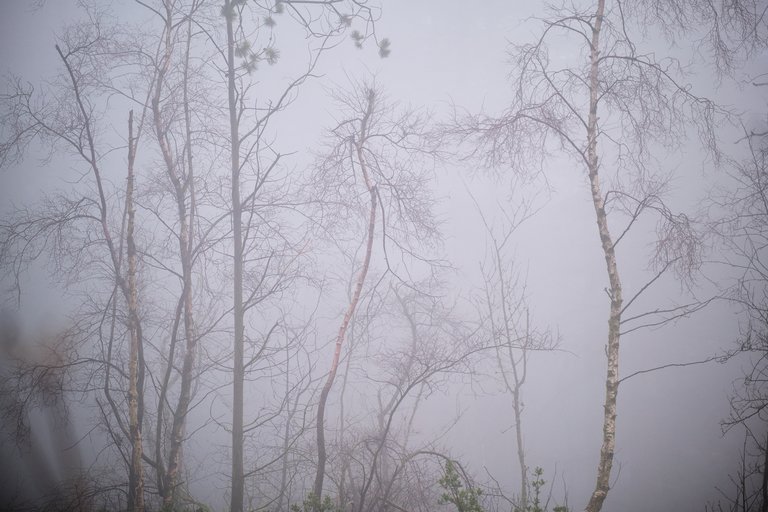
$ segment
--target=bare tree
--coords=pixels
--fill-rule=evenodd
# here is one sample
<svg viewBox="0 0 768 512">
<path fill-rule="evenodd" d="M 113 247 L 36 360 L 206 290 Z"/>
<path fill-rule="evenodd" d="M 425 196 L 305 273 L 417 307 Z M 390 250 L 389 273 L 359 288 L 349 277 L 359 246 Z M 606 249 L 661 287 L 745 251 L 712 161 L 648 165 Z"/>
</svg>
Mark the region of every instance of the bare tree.
<svg viewBox="0 0 768 512">
<path fill-rule="evenodd" d="M 651 51 L 641 52 L 637 43 L 645 32 L 642 26 L 633 23 L 622 2 L 597 1 L 590 7 L 574 6 L 552 9 L 543 21 L 541 35 L 532 43 L 512 47 L 514 97 L 511 105 L 501 116 L 461 115 L 448 131 L 460 141 L 470 143 L 469 155 L 480 159 L 487 167 L 508 166 L 520 177 L 536 177 L 550 153 L 558 152 L 569 156 L 586 173 L 608 284 L 605 290 L 609 301 L 606 344 L 607 357 L 602 440 L 595 489 L 585 510 L 599 512 L 608 493 L 616 440 L 616 412 L 619 383 L 619 350 L 621 336 L 646 326 L 659 325 L 689 314 L 707 303 L 695 300 L 681 306 L 661 307 L 648 311 L 632 311 L 639 297 L 663 276 L 673 270 L 680 278 L 690 280 L 701 264 L 701 245 L 693 220 L 670 209 L 663 199 L 669 177 L 654 169 L 655 156 L 659 150 L 673 150 L 683 142 L 692 127 L 715 158 L 719 157 L 713 123 L 719 112 L 714 103 L 693 93 L 691 87 L 682 80 L 682 69 L 674 58 L 658 58 Z M 653 272 L 648 281 L 626 300 L 616 251 L 640 217 L 649 215 L 657 217 L 657 236 L 650 262 Z M 564 36 L 575 51 L 564 61 L 552 59 L 549 47 Z"/>
<path fill-rule="evenodd" d="M 224 7 L 197 1 L 162 0 L 138 3 L 150 22 L 141 27 L 109 26 L 91 9 L 85 22 L 69 29 L 57 50 L 66 70 L 44 97 L 18 79 L 12 79 L 4 103 L 0 161 L 7 166 L 16 163 L 32 140 L 43 140 L 53 156 L 68 146 L 93 174 L 93 191 L 84 180 L 69 193 L 48 201 L 37 213 L 21 209 L 3 225 L 1 258 L 18 285 L 24 272 L 39 255 L 49 253 L 61 275 L 83 294 L 93 322 L 80 340 L 90 357 L 67 362 L 72 369 L 91 364 L 102 382 L 96 402 L 117 456 L 125 461 L 132 490 L 140 485 L 143 463 L 154 470 L 156 490 L 149 482 L 148 495 L 158 492 L 165 506 L 177 505 L 184 486 L 182 457 L 189 412 L 219 388 L 213 383 L 196 401 L 193 397 L 201 370 L 199 339 L 218 331 L 223 319 L 234 318 L 233 477 L 232 510 L 243 508 L 245 478 L 259 470 L 244 471 L 244 438 L 286 409 L 287 400 L 255 420 L 246 422 L 243 404 L 245 378 L 264 370 L 261 358 L 273 365 L 284 358 L 277 354 L 293 342 L 288 335 L 284 346 L 271 347 L 279 323 L 261 333 L 247 331 L 249 311 L 267 317 L 267 301 L 289 289 L 308 243 L 303 229 L 294 238 L 279 211 L 296 216 L 298 203 L 286 175 L 280 176 L 283 155 L 277 152 L 270 121 L 293 101 L 299 88 L 312 77 L 321 56 L 349 31 L 356 46 L 373 39 L 384 57 L 389 51 L 389 42 L 377 37 L 373 28 L 380 11 L 365 0 L 332 1 L 224 2 Z M 275 96 L 262 94 L 253 75 L 261 64 L 275 64 L 279 58 L 275 28 L 282 13 L 308 36 L 309 57 L 302 71 Z M 125 103 L 143 109 L 128 140 L 130 177 L 128 190 L 111 186 L 113 145 L 108 133 L 110 105 Z M 204 258 L 215 259 L 220 253 L 232 254 L 232 308 L 203 310 L 203 306 L 222 302 L 207 276 L 214 272 L 201 269 Z M 148 168 L 143 184 L 135 175 L 137 140 L 144 127 L 152 133 L 160 161 L 152 163 L 150 155 L 136 165 Z M 219 147 L 228 147 L 229 201 L 220 201 L 222 179 L 194 171 L 200 163 L 212 170 L 221 162 Z M 92 293 L 83 278 L 110 281 L 109 292 Z M 129 508 L 142 508 L 145 491 L 130 491 Z M 144 287 L 155 284 L 154 304 L 136 299 Z M 207 368 L 221 369 L 222 357 L 211 350 Z M 147 372 L 155 393 L 145 405 L 144 379 Z M 141 325 L 152 324 L 153 337 L 145 341 Z M 153 448 L 149 450 L 141 428 L 149 426 Z M 213 91 L 212 75 L 224 86 Z M 178 242 L 174 249 L 160 233 Z M 152 351 L 147 368 L 144 347 Z M 203 220 L 198 209 L 214 214 Z M 222 24 L 226 29 L 226 41 L 221 41 Z M 89 379 L 83 388 L 95 391 Z"/>
<path fill-rule="evenodd" d="M 419 114 L 408 111 L 401 112 L 388 103 L 374 84 L 355 84 L 353 92 L 337 94 L 338 104 L 344 115 L 340 123 L 332 130 L 327 154 L 320 165 L 316 181 L 321 198 L 336 209 L 345 204 L 350 205 L 336 216 L 354 221 L 356 217 L 364 221 L 363 250 L 353 289 L 336 337 L 330 369 L 320 395 L 317 412 L 318 463 L 313 490 L 314 509 L 318 511 L 322 501 L 323 484 L 326 472 L 325 411 L 328 397 L 336 377 L 343 346 L 350 323 L 356 311 L 367 280 L 373 256 L 377 225 L 380 221 L 383 255 L 388 271 L 397 272 L 390 265 L 388 250 L 394 250 L 415 256 L 413 248 L 419 239 L 428 242 L 436 237 L 430 206 L 430 200 L 424 189 L 425 176 L 431 169 L 418 167 L 426 163 L 422 157 L 431 153 L 425 130 L 425 119 Z M 369 199 L 366 205 L 360 203 L 361 192 Z"/>
<path fill-rule="evenodd" d="M 768 429 L 768 316 L 768 244 L 768 132 L 763 118 L 761 125 L 743 126 L 744 135 L 740 142 L 747 157 L 731 161 L 733 185 L 716 193 L 712 199 L 712 231 L 724 248 L 723 264 L 735 272 L 735 281 L 725 295 L 742 310 L 743 317 L 740 334 L 734 354 L 746 354 L 750 359 L 743 377 L 736 382 L 730 402 L 731 414 L 723 423 L 724 432 L 743 427 L 746 431 L 741 456 L 741 466 L 736 475 L 731 477 L 733 492 L 719 489 L 728 504 L 726 510 L 740 511 L 755 510 L 768 511 L 768 442 L 764 434 Z M 767 86 L 756 76 L 752 84 L 761 87 Z"/>
<path fill-rule="evenodd" d="M 106 398 L 121 429 L 130 442 L 128 504 L 130 510 L 144 510 L 142 428 L 144 409 L 144 378 L 143 341 L 137 286 L 137 254 L 134 233 L 134 166 L 139 135 L 134 133 L 133 112 L 128 117 L 128 181 L 123 212 L 127 221 L 117 230 L 113 223 L 113 200 L 103 166 L 106 149 L 99 137 L 100 114 L 97 108 L 100 78 L 109 71 L 105 59 L 111 50 L 112 35 L 96 16 L 88 21 L 74 26 L 64 33 L 55 49 L 64 68 L 59 80 L 55 99 L 33 96 L 33 91 L 18 80 L 13 81 L 10 93 L 4 97 L 5 120 L 11 128 L 0 152 L 0 157 L 7 165 L 22 157 L 27 145 L 34 140 L 43 140 L 51 149 L 63 147 L 85 164 L 93 189 L 76 199 L 63 196 L 52 201 L 38 213 L 20 211 L 2 228 L 3 263 L 17 275 L 47 249 L 64 250 L 53 259 L 66 269 L 65 279 L 77 278 L 88 272 L 78 266 L 92 256 L 100 267 L 106 269 L 107 278 L 115 285 L 111 300 L 116 305 L 115 291 L 121 295 L 127 307 L 126 325 L 129 339 L 127 384 L 128 424 L 121 423 L 122 412 L 107 392 Z M 101 361 L 80 357 L 62 364 L 72 370 L 93 362 L 105 365 L 107 388 L 112 360 Z M 123 264 L 124 255 L 128 261 L 126 270 Z"/>
<path fill-rule="evenodd" d="M 744 439 L 742 444 L 738 468 L 735 473 L 729 475 L 729 488 L 717 488 L 722 498 L 715 503 L 707 504 L 705 510 L 713 512 L 765 512 L 768 508 L 768 489 L 766 479 L 766 475 L 768 471 L 768 451 L 767 447 L 768 437 L 763 435 L 761 439 L 757 437 L 758 433 L 752 431 L 747 423 L 743 423 L 739 425 L 745 426 Z"/>
<path fill-rule="evenodd" d="M 368 124 L 371 118 L 375 104 L 375 93 L 371 88 L 367 93 L 367 103 L 361 119 L 357 136 L 353 135 L 350 142 L 356 155 L 363 183 L 370 197 L 370 207 L 368 215 L 368 223 L 364 256 L 355 285 L 353 294 L 345 313 L 337 336 L 330 371 L 321 392 L 318 406 L 317 419 L 318 465 L 313 491 L 318 503 L 314 508 L 319 512 L 319 505 L 321 501 L 326 462 L 325 429 L 324 420 L 326 403 L 337 372 L 343 342 L 346 336 L 348 326 L 357 307 L 363 287 L 365 283 L 372 256 L 377 209 L 377 185 L 370 174 L 363 153 L 363 145 L 368 135 Z"/>
<path fill-rule="evenodd" d="M 745 316 L 738 345 L 740 350 L 756 354 L 756 359 L 732 401 L 732 414 L 727 426 L 748 421 L 754 416 L 768 422 L 768 417 L 763 410 L 768 406 L 768 393 L 765 386 L 768 369 L 765 363 L 768 352 L 768 272 L 766 246 L 768 239 L 768 135 L 757 130 L 745 130 L 744 144 L 746 145 L 748 158 L 741 162 L 735 162 L 732 177 L 735 181 L 733 189 L 714 198 L 717 208 L 726 210 L 724 217 L 714 220 L 712 228 L 726 248 L 727 258 L 724 263 L 736 270 L 736 281 L 730 292 L 730 298 L 743 309 Z"/>
<path fill-rule="evenodd" d="M 158 37 L 150 31 L 132 30 L 105 25 L 97 14 L 64 34 L 64 44 L 57 49 L 70 83 L 60 80 L 47 96 L 35 95 L 18 80 L 14 80 L 14 92 L 4 99 L 6 118 L 13 130 L 3 147 L 3 158 L 9 163 L 21 156 L 23 147 L 36 136 L 50 144 L 51 153 L 69 144 L 93 171 L 95 188 L 74 187 L 74 200 L 64 195 L 37 212 L 21 211 L 4 228 L 4 263 L 19 272 L 45 249 L 52 251 L 55 264 L 64 266 L 65 286 L 83 294 L 93 325 L 83 329 L 81 342 L 85 348 L 68 366 L 77 371 L 90 364 L 96 370 L 84 371 L 83 389 L 93 392 L 92 378 L 103 378 L 102 394 L 95 399 L 114 447 L 124 459 L 123 438 L 130 440 L 128 508 L 143 508 L 143 463 L 157 471 L 157 490 L 167 505 L 175 499 L 186 417 L 190 407 L 190 391 L 198 336 L 192 318 L 192 262 L 201 249 L 194 236 L 195 197 L 190 134 L 189 67 L 192 16 L 199 3 L 183 6 L 168 1 Z M 154 224 L 136 222 L 136 205 L 156 216 L 161 226 L 174 224 L 152 200 L 148 188 L 136 184 L 137 143 L 149 115 L 169 182 L 173 187 L 180 227 L 178 232 L 181 291 L 167 356 L 160 350 L 149 359 L 151 381 L 159 392 L 154 436 L 147 442 L 141 431 L 149 423 L 144 382 L 147 365 L 144 349 L 164 346 L 155 339 L 144 340 L 142 325 L 160 319 L 166 312 L 160 307 L 150 315 L 148 304 L 140 304 L 137 297 L 150 278 L 138 279 L 141 258 L 151 263 L 144 270 L 160 280 L 164 271 L 175 275 L 171 264 L 162 262 L 164 245 L 138 239 Z M 115 220 L 115 208 L 109 204 L 120 199 L 120 190 L 109 190 L 113 163 L 106 159 L 112 148 L 103 140 L 108 118 L 104 118 L 102 100 L 116 97 L 142 109 L 135 129 L 131 110 L 128 139 L 128 179 L 121 219 Z M 178 401 L 172 403 L 169 382 L 175 360 L 178 320 L 183 313 L 186 345 Z M 83 283 L 106 278 L 113 281 L 112 292 L 105 298 Z M 170 79 L 168 75 L 176 40 L 183 40 L 185 31 L 187 47 L 177 53 L 181 62 L 173 68 L 180 71 Z M 184 103 L 166 99 L 165 90 L 178 77 Z M 169 142 L 172 128 L 179 125 L 184 147 L 177 155 Z M 155 381 L 151 367 L 159 359 L 167 362 L 161 382 Z M 122 336 L 129 337 L 127 372 L 123 371 Z M 169 466 L 163 464 L 164 433 L 169 432 Z M 165 408 L 173 409 L 172 424 L 166 429 Z M 153 329 L 156 336 L 161 339 L 168 329 Z M 105 245 L 109 265 L 99 258 Z M 38 252 L 30 256 L 23 250 L 38 246 Z M 100 269 L 111 267 L 113 275 L 104 276 Z M 62 102 L 71 94 L 74 108 Z M 127 269 L 121 268 L 125 244 Z M 149 47 L 155 39 L 157 60 Z M 115 230 L 121 233 L 117 244 L 113 242 Z M 166 109 L 176 112 L 166 118 Z M 156 176 L 150 171 L 148 183 Z M 127 404 L 120 395 L 127 394 Z"/>
<path fill-rule="evenodd" d="M 423 400 L 434 388 L 447 386 L 452 377 L 472 375 L 474 363 L 484 346 L 478 342 L 477 329 L 469 323 L 459 321 L 444 303 L 444 298 L 417 292 L 402 285 L 393 287 L 390 299 L 396 309 L 392 316 L 404 323 L 404 342 L 396 348 L 392 347 L 395 334 L 387 315 L 379 315 L 390 327 L 389 332 L 383 329 L 382 341 L 387 345 L 378 351 L 382 375 L 369 370 L 367 377 L 375 383 L 378 407 L 372 431 L 370 426 L 362 437 L 359 448 L 354 451 L 361 471 L 357 478 L 358 483 L 357 496 L 351 501 L 356 511 L 385 510 L 394 504 L 403 507 L 415 504 L 419 497 L 401 475 L 397 479 L 396 468 L 416 450 L 412 437 L 415 417 Z M 434 293 L 441 289 L 434 284 L 428 288 Z"/>
<path fill-rule="evenodd" d="M 126 193 L 126 212 L 127 216 L 126 237 L 127 252 L 128 326 L 130 338 L 129 361 L 129 388 L 128 392 L 129 410 L 129 427 L 132 447 L 129 483 L 129 492 L 128 507 L 130 511 L 144 512 L 144 485 L 142 433 L 142 426 L 139 412 L 143 394 L 143 378 L 140 374 L 140 359 L 143 355 L 143 350 L 141 337 L 136 279 L 137 252 L 134 238 L 135 212 L 133 200 L 135 150 L 133 123 L 133 111 L 129 113 L 128 130 L 128 181 Z"/>
<path fill-rule="evenodd" d="M 488 239 L 488 260 L 480 266 L 484 281 L 478 307 L 481 311 L 481 324 L 485 325 L 488 348 L 495 354 L 495 358 L 505 391 L 511 395 L 518 463 L 521 476 L 517 507 L 520 511 L 527 511 L 529 504 L 528 491 L 530 487 L 524 440 L 523 415 L 523 390 L 528 374 L 528 362 L 533 352 L 555 350 L 557 341 L 548 330 L 540 331 L 531 326 L 531 314 L 526 295 L 527 287 L 509 256 L 512 238 L 519 226 L 529 218 L 530 205 L 522 201 L 514 212 L 503 211 L 504 220 L 502 232 L 498 234 L 476 202 Z"/>
<path fill-rule="evenodd" d="M 239 512 L 243 509 L 244 491 L 243 432 L 244 416 L 243 405 L 245 369 L 245 313 L 288 285 L 286 269 L 271 269 L 274 254 L 267 256 L 262 276 L 267 276 L 272 272 L 272 280 L 266 281 L 262 278 L 250 293 L 244 293 L 245 262 L 253 257 L 253 250 L 263 250 L 262 255 L 269 252 L 267 244 L 259 248 L 258 237 L 265 234 L 254 226 L 261 200 L 273 183 L 273 171 L 278 167 L 282 155 L 274 150 L 267 137 L 271 118 L 290 104 L 299 88 L 311 77 L 320 57 L 355 20 L 362 20 L 365 26 L 364 33 L 352 32 L 356 42 L 361 45 L 368 36 L 376 37 L 372 26 L 378 14 L 365 1 L 351 0 L 347 2 L 327 1 L 309 2 L 289 0 L 262 4 L 257 2 L 252 13 L 242 0 L 225 0 L 222 10 L 226 28 L 226 44 L 222 44 L 220 52 L 226 71 L 227 111 L 229 117 L 227 143 L 230 155 L 230 198 L 229 211 L 231 215 L 233 247 L 233 315 L 234 319 L 233 360 L 232 475 L 231 512 Z M 276 24 L 275 15 L 288 13 L 318 46 L 310 48 L 310 57 L 304 72 L 289 82 L 275 100 L 251 106 L 247 100 L 252 94 L 250 76 L 260 61 L 275 63 L 280 55 L 272 36 Z M 279 250 L 284 253 L 300 253 L 298 242 L 286 241 L 286 247 Z M 377 41 L 380 47 L 388 47 L 387 40 Z"/>
<path fill-rule="evenodd" d="M 153 133 L 162 157 L 163 167 L 172 191 L 178 218 L 178 260 L 180 264 L 180 294 L 166 359 L 167 363 L 160 387 L 155 428 L 155 459 L 158 491 L 165 507 L 174 506 L 177 502 L 180 472 L 182 468 L 182 448 L 190 405 L 199 338 L 194 317 L 194 294 L 193 267 L 200 245 L 196 240 L 195 228 L 196 218 L 196 189 L 194 169 L 190 89 L 190 67 L 193 21 L 201 2 L 194 1 L 187 6 L 169 0 L 163 2 L 158 11 L 144 4 L 162 22 L 156 57 L 150 61 L 151 93 L 150 103 Z M 184 344 L 178 398 L 172 409 L 167 465 L 162 454 L 165 409 L 169 404 L 169 385 L 175 362 L 179 317 L 182 318 Z M 168 94 L 168 90 L 181 88 L 180 98 Z M 180 147 L 173 143 L 178 140 L 183 141 Z"/>
</svg>

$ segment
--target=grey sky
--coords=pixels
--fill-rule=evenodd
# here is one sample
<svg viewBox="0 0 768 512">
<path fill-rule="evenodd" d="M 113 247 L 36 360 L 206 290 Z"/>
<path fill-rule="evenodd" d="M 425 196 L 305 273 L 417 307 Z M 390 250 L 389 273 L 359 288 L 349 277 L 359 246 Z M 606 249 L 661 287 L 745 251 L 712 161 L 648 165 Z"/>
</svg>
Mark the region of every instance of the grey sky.
<svg viewBox="0 0 768 512">
<path fill-rule="evenodd" d="M 540 193 L 536 203 L 541 209 L 514 237 L 514 255 L 519 269 L 526 277 L 536 323 L 559 332 L 562 352 L 534 355 L 525 392 L 526 444 L 531 464 L 543 466 L 549 481 L 556 467 L 555 495 L 560 495 L 565 480 L 571 507 L 579 511 L 592 491 L 599 447 L 604 384 L 604 337 L 608 302 L 603 291 L 607 283 L 584 172 L 570 161 L 553 160 L 548 177 L 552 192 Z M 438 0 L 385 0 L 378 33 L 392 40 L 391 57 L 378 61 L 373 46 L 360 52 L 349 44 L 336 49 L 319 67 L 323 77 L 302 91 L 291 111 L 279 122 L 277 132 L 286 151 L 298 151 L 291 165 L 302 167 L 312 160 L 306 152 L 316 147 L 322 128 L 331 125 L 333 112 L 325 90 L 331 84 L 347 85 L 345 74 L 354 78 L 373 71 L 392 99 L 433 110 L 437 118 L 445 117 L 450 102 L 471 110 L 500 111 L 512 94 L 508 80 L 507 41 L 528 41 L 540 26 L 533 16 L 540 3 L 495 0 L 478 3 Z M 738 358 L 726 365 L 710 364 L 685 368 L 673 368 L 638 376 L 623 384 L 619 396 L 619 421 L 614 487 L 605 508 L 627 512 L 703 510 L 707 499 L 718 497 L 714 486 L 727 484 L 727 474 L 736 469 L 741 432 L 721 436 L 720 422 L 729 412 L 728 393 L 746 361 Z M 456 385 L 428 399 L 418 417 L 421 436 L 428 436 L 445 421 L 440 412 L 459 403 L 465 416 L 443 440 L 482 478 L 486 470 L 514 490 L 517 474 L 512 462 L 515 450 L 510 413 L 505 412 L 507 399 L 485 379 L 485 389 Z M 453 162 L 438 170 L 437 195 L 445 200 L 438 207 L 446 223 L 444 253 L 456 269 L 452 284 L 468 291 L 479 284 L 479 262 L 484 259 L 486 238 L 468 190 L 478 199 L 489 218 L 502 221 L 497 206 L 539 187 L 513 191 L 501 168 L 493 180 L 467 162 Z M 695 317 L 658 330 L 647 330 L 625 337 L 622 348 L 622 375 L 664 364 L 698 360 L 730 348 L 738 332 L 738 319 L 732 307 L 718 302 Z M 58 64 L 53 47 L 55 32 L 73 16 L 70 2 L 49 1 L 35 11 L 23 2 L 0 2 L 0 69 L 34 83 L 50 74 Z M 0 215 L 14 205 L 32 204 L 40 191 L 66 187 L 74 169 L 58 159 L 43 167 L 31 156 L 21 165 L 0 171 Z M 664 159 L 663 164 L 676 172 L 671 203 L 694 211 L 712 183 L 722 178 L 692 142 L 683 153 Z M 742 110 L 764 111 L 767 103 L 755 91 L 728 85 L 713 91 L 711 75 L 692 77 L 692 82 L 722 102 Z M 630 269 L 646 269 L 649 238 L 638 237 L 619 254 L 629 290 L 636 289 L 649 276 Z M 55 293 L 47 292 L 43 273 L 32 277 L 27 317 L 32 325 L 59 311 Z M 678 301 L 681 289 L 671 281 L 654 290 L 651 301 Z M 291 70 L 280 63 L 264 72 L 284 79 Z M 713 265 L 709 278 L 717 284 L 728 276 L 725 271 Z M 702 298 L 717 290 L 703 279 L 696 293 Z M 755 58 L 755 71 L 766 71 L 766 56 Z M 304 48 L 286 40 L 283 55 Z M 134 8 L 121 5 L 114 7 L 119 17 Z M 690 53 L 683 42 L 673 51 Z M 666 51 L 663 42 L 654 51 Z"/>
</svg>

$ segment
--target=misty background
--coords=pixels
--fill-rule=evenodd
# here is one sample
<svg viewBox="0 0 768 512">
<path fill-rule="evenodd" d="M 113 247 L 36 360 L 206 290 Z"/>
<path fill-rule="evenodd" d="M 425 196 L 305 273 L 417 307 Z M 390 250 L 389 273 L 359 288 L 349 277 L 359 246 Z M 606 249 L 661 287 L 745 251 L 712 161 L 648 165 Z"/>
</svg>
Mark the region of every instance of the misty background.
<svg viewBox="0 0 768 512">
<path fill-rule="evenodd" d="M 388 102 L 423 113 L 426 151 L 415 155 L 381 150 L 413 170 L 436 240 L 411 232 L 401 239 L 413 253 L 392 243 L 386 259 L 377 238 L 371 269 L 344 345 L 327 413 L 330 476 L 339 473 L 344 455 L 358 461 L 371 455 L 392 381 L 413 327 L 401 313 L 402 297 L 411 297 L 414 315 L 423 315 L 423 352 L 451 365 L 412 391 L 396 418 L 398 445 L 391 448 L 391 462 L 407 458 L 408 450 L 433 450 L 456 460 L 484 492 L 487 510 L 512 508 L 493 493 L 517 496 L 520 484 L 514 412 L 501 376 L 484 302 L 484 279 L 495 266 L 492 241 L 519 220 L 503 250 L 503 267 L 516 284 L 512 294 L 525 300 L 528 321 L 553 350 L 530 351 L 523 394 L 524 445 L 529 468 L 542 467 L 551 503 L 582 511 L 593 489 L 601 442 L 605 385 L 608 284 L 586 172 L 557 142 L 548 141 L 530 161 L 548 156 L 531 178 L 515 176 L 508 161 L 491 167 L 468 146 L 444 133 L 465 114 L 505 112 L 517 95 L 511 47 L 536 41 L 550 12 L 538 2 L 389 1 L 373 5 L 371 20 L 355 19 L 348 31 L 336 34 L 306 81 L 290 97 L 292 102 L 271 121 L 263 140 L 264 166 L 280 154 L 269 199 L 296 206 L 263 222 L 281 226 L 254 239 L 251 249 L 272 248 L 250 260 L 256 282 L 268 256 L 291 280 L 249 313 L 245 328 L 250 350 L 269 337 L 268 351 L 259 352 L 245 382 L 245 413 L 254 423 L 245 440 L 246 509 L 277 510 L 302 501 L 311 490 L 316 455 L 314 423 L 318 398 L 362 257 L 368 196 L 359 179 L 331 182 L 322 169 L 337 129 L 350 112 L 333 97 L 371 82 Z M 744 376 L 765 351 L 740 350 L 748 323 L 744 305 L 731 299 L 744 271 L 730 247 L 711 233 L 711 226 L 733 213 L 714 199 L 738 190 L 733 163 L 751 159 L 744 130 L 765 133 L 766 87 L 755 86 L 768 71 L 765 45 L 739 55 L 730 73 L 719 73 L 700 29 L 670 34 L 646 19 L 628 24 L 639 54 L 680 59 L 683 84 L 723 109 L 715 130 L 724 156 L 718 163 L 700 144 L 695 126 L 670 147 L 658 141 L 649 142 L 649 169 L 669 177 L 663 204 L 690 217 L 702 239 L 702 258 L 689 282 L 667 273 L 633 305 L 641 311 L 699 302 L 707 305 L 679 319 L 622 335 L 619 393 L 614 466 L 605 511 L 702 510 L 735 494 L 731 476 L 739 472 L 745 443 L 744 427 L 723 431 Z M 32 139 L 20 160 L 8 156 L 12 145 L 1 145 L 0 205 L 3 283 L 2 393 L 29 392 L 27 406 L 13 412 L 4 401 L 1 481 L 3 502 L 19 508 L 56 494 L 81 474 L 85 488 L 92 481 L 94 510 L 127 507 L 129 439 L 114 440 L 117 421 L 100 400 L 103 372 L 73 364 L 50 400 L 33 398 L 42 380 L 23 381 L 14 370 L 18 362 L 67 366 L 66 357 L 87 359 L 102 343 L 114 280 L 110 266 L 89 255 L 104 242 L 82 230 L 72 244 L 49 241 L 27 265 L 15 256 L 8 227 L 58 192 L 94 195 L 88 167 L 59 141 Z M 218 136 L 201 135 L 196 158 L 200 199 L 198 233 L 214 233 L 193 269 L 195 319 L 201 332 L 183 450 L 183 505 L 225 510 L 230 505 L 232 393 L 231 219 L 214 224 L 227 200 L 227 149 Z M 2 144 L 13 134 L 11 84 L 17 79 L 54 105 L 71 101 L 55 46 L 67 26 L 103 15 L 104 27 L 117 27 L 153 47 L 160 39 L 158 17 L 139 2 L 57 2 L 0 4 L 0 63 L 4 75 Z M 152 453 L 157 392 L 179 292 L 179 262 L 173 251 L 174 212 L 148 113 L 136 161 L 138 274 L 147 359 L 145 448 Z M 318 46 L 287 14 L 275 15 L 274 33 L 258 22 L 275 2 L 253 2 L 250 34 L 279 50 L 279 58 L 242 75 L 257 105 L 268 105 L 306 66 L 310 49 Z M 127 110 L 140 107 L 125 95 L 91 89 L 101 130 L 98 134 L 112 224 L 119 232 L 125 200 Z M 210 109 L 192 116 L 196 134 L 214 133 L 226 126 L 224 80 L 216 49 L 198 32 L 191 50 L 197 51 L 196 102 L 211 101 Z M 657 273 L 648 260 L 656 245 L 657 220 L 641 217 L 617 252 L 627 301 Z M 564 35 L 549 42 L 548 63 L 584 70 L 590 56 Z M 440 502 L 443 460 L 435 460 L 411 474 L 411 485 L 424 487 L 435 510 L 452 505 Z M 145 86 L 116 61 L 104 82 L 140 97 Z M 50 349 L 85 317 L 91 323 L 74 333 L 61 360 L 50 361 Z M 152 464 L 145 463 L 147 509 L 160 510 Z M 200 13 L 209 22 L 224 34 L 220 6 L 203 3 Z M 753 418 L 756 439 L 765 446 L 765 421 Z M 339 477 L 326 477 L 326 492 L 337 500 Z M 27 439 L 18 439 L 18 415 L 30 426 Z M 382 39 L 391 41 L 391 55 L 379 57 Z M 279 486 L 282 466 L 291 473 L 290 485 Z M 422 503 L 403 492 L 399 507 Z M 127 340 L 117 365 L 127 371 Z M 765 246 L 755 248 L 756 262 L 764 262 Z M 283 449 L 283 433 L 291 430 L 290 449 Z M 356 49 L 353 28 L 366 37 Z M 626 222 L 616 219 L 611 226 L 619 234 Z M 113 393 L 128 396 L 124 382 Z M 606 149 L 604 168 L 615 157 Z M 764 19 L 754 30 L 765 35 Z"/>
</svg>

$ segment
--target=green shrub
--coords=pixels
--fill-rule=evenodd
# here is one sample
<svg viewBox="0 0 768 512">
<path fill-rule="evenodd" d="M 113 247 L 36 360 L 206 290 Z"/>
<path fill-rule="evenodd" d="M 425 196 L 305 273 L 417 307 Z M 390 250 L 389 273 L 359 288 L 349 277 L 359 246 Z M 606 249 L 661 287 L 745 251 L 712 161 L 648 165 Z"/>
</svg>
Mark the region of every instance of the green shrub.
<svg viewBox="0 0 768 512">
<path fill-rule="evenodd" d="M 439 480 L 439 484 L 445 491 L 442 495 L 439 501 L 440 504 L 452 504 L 457 508 L 458 512 L 484 512 L 478 500 L 482 493 L 481 489 L 472 487 L 464 488 L 452 461 L 447 461 L 444 470 L 443 477 Z"/>
<path fill-rule="evenodd" d="M 531 481 L 530 482 L 532 501 L 523 508 L 519 507 L 513 508 L 514 512 L 547 512 L 546 507 L 542 508 L 541 496 L 543 488 L 546 482 L 543 478 L 543 469 L 540 467 L 536 467 L 533 472 Z M 551 512 L 568 512 L 568 507 L 559 505 L 553 508 Z"/>
<path fill-rule="evenodd" d="M 313 512 L 319 504 L 319 512 L 341 512 L 341 509 L 334 505 L 330 497 L 326 495 L 322 501 L 322 503 L 319 503 L 319 498 L 312 493 L 310 493 L 304 500 L 301 506 L 294 504 L 290 507 L 291 512 Z"/>
</svg>

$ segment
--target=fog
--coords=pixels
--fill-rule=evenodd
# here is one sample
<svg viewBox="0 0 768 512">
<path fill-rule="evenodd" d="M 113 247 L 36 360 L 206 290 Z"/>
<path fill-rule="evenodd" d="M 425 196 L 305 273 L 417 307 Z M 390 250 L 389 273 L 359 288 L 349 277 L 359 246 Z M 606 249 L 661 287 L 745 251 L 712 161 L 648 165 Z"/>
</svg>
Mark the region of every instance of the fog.
<svg viewBox="0 0 768 512">
<path fill-rule="evenodd" d="M 539 2 L 373 1 L 189 1 L 113 2 L 96 0 L 0 4 L 0 256 L 1 508 L 12 510 L 351 510 L 590 511 L 764 510 L 765 486 L 766 226 L 766 4 L 741 4 L 713 19 L 706 2 L 643 1 L 631 6 L 609 0 L 543 7 Z M 611 420 L 611 368 L 615 373 L 615 425 Z M 597 38 L 601 53 L 590 55 L 591 37 Z M 458 467 L 458 488 L 448 476 Z"/>
</svg>

